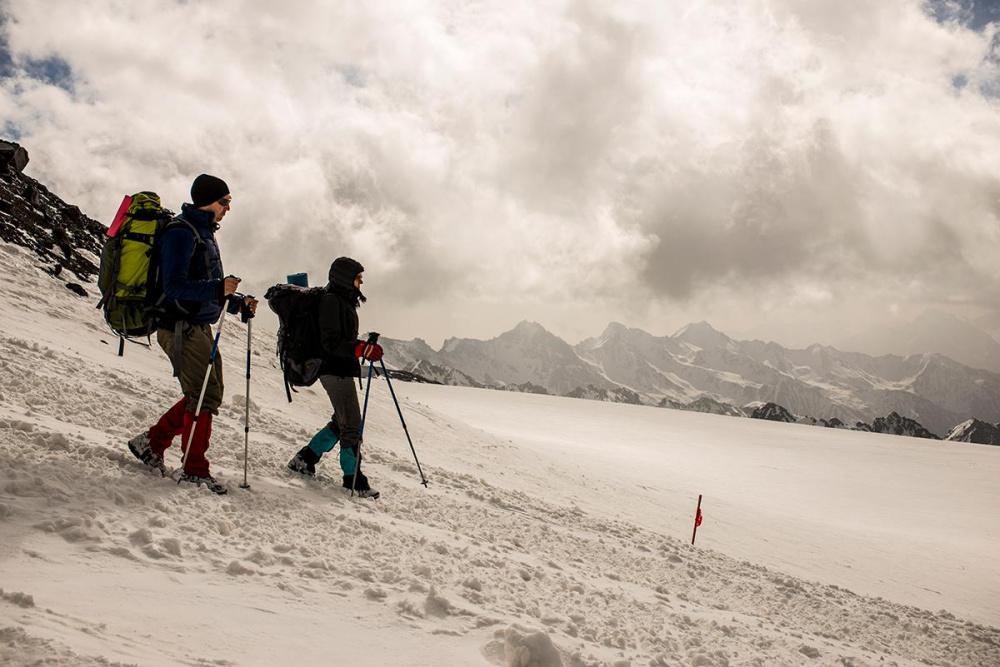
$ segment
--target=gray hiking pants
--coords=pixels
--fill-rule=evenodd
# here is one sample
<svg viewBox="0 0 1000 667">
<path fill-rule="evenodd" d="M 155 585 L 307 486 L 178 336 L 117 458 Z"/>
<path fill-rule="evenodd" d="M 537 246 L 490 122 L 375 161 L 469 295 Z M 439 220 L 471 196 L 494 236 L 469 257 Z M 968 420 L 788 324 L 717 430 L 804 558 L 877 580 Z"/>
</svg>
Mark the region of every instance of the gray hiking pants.
<svg viewBox="0 0 1000 667">
<path fill-rule="evenodd" d="M 352 449 L 356 454 L 360 437 L 361 413 L 354 382 L 355 378 L 330 375 L 321 375 L 319 379 L 328 396 L 334 411 L 332 418 L 339 428 L 340 434 L 340 445 L 342 449 Z"/>
<path fill-rule="evenodd" d="M 196 409 L 214 341 L 214 335 L 210 325 L 185 325 L 184 330 L 180 359 L 175 359 L 175 333 L 173 329 L 161 328 L 157 330 L 157 342 L 167 355 L 176 371 L 187 403 L 187 410 L 193 414 Z M 201 409 L 218 415 L 218 409 L 222 402 L 224 389 L 221 353 L 217 352 L 206 389 Z"/>
</svg>

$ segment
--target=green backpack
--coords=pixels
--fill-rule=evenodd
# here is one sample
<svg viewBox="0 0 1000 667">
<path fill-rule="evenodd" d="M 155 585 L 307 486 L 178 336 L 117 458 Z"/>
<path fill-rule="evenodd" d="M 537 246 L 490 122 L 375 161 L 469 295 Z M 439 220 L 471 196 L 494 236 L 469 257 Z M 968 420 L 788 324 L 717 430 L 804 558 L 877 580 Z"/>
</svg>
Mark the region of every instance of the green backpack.
<svg viewBox="0 0 1000 667">
<path fill-rule="evenodd" d="M 162 287 L 159 280 L 158 256 L 155 245 L 173 218 L 172 212 L 161 207 L 159 195 L 152 192 L 140 192 L 125 198 L 114 221 L 108 231 L 108 238 L 102 250 L 98 282 L 102 297 L 97 307 L 103 309 L 104 318 L 111 329 L 120 338 L 119 355 L 123 354 L 124 340 L 136 337 L 149 337 L 156 328 L 156 319 L 162 300 Z"/>
</svg>

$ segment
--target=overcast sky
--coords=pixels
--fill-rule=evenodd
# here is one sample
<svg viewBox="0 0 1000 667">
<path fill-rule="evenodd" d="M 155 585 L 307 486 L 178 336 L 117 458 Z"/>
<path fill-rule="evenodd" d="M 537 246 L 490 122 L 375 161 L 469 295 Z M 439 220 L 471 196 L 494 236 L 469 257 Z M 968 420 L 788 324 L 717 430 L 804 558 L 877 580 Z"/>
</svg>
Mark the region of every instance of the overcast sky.
<svg viewBox="0 0 1000 667">
<path fill-rule="evenodd" d="M 572 342 L 597 334 L 612 320 L 664 335 L 690 321 L 705 319 L 730 334 L 804 346 L 935 307 L 970 316 L 996 314 L 1000 301 L 1000 57 L 994 39 L 1000 17 L 994 3 L 845 0 L 478 2 L 189 1 L 5 0 L 0 53 L 0 129 L 30 152 L 28 173 L 95 218 L 109 221 L 123 193 L 153 188 L 172 209 L 187 200 L 191 178 L 204 171 L 228 180 L 235 202 L 219 235 L 225 266 L 255 292 L 300 270 L 322 284 L 332 258 L 349 254 L 367 266 L 362 326 L 399 338 L 491 337 L 528 318 Z"/>
</svg>

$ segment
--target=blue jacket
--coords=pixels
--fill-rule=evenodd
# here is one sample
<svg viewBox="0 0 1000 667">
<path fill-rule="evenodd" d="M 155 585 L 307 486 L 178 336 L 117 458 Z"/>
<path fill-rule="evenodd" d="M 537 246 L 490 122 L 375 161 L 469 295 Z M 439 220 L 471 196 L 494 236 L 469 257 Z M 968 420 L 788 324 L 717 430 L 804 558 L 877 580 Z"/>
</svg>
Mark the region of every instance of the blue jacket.
<svg viewBox="0 0 1000 667">
<path fill-rule="evenodd" d="M 182 222 L 173 222 L 165 232 L 157 244 L 159 251 L 160 272 L 167 310 L 167 315 L 159 321 L 161 327 L 171 327 L 178 319 L 194 324 L 211 324 L 218 321 L 224 307 L 224 272 L 215 233 L 218 226 L 215 222 L 213 213 L 200 210 L 189 204 L 184 204 L 179 217 L 190 223 L 199 236 L 201 243 L 197 243 L 191 228 Z"/>
</svg>

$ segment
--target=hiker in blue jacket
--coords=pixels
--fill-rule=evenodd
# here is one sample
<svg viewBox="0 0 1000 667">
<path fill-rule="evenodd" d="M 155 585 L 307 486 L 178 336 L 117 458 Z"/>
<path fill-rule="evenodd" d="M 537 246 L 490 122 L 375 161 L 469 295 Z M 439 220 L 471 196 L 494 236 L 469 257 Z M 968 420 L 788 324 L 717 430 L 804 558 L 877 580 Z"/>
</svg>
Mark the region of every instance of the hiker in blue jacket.
<svg viewBox="0 0 1000 667">
<path fill-rule="evenodd" d="M 224 389 L 221 353 L 216 352 L 197 421 L 195 415 L 214 341 L 211 325 L 219 320 L 228 298 L 236 292 L 240 278 L 225 276 L 215 233 L 231 206 L 232 198 L 227 183 L 216 177 L 202 173 L 195 179 L 191 188 L 192 202 L 183 204 L 181 214 L 170 223 L 157 244 L 164 300 L 164 312 L 158 319 L 157 342 L 167 355 L 181 384 L 184 397 L 173 406 L 148 430 L 129 441 L 128 446 L 134 455 L 148 466 L 164 471 L 163 454 L 177 435 L 182 435 L 182 449 L 191 443 L 180 480 L 207 487 L 215 493 L 224 494 L 228 489 L 211 475 L 206 452 L 209 446 L 213 418 L 222 402 Z M 248 297 L 245 302 L 251 313 L 255 312 L 256 301 Z"/>
</svg>

